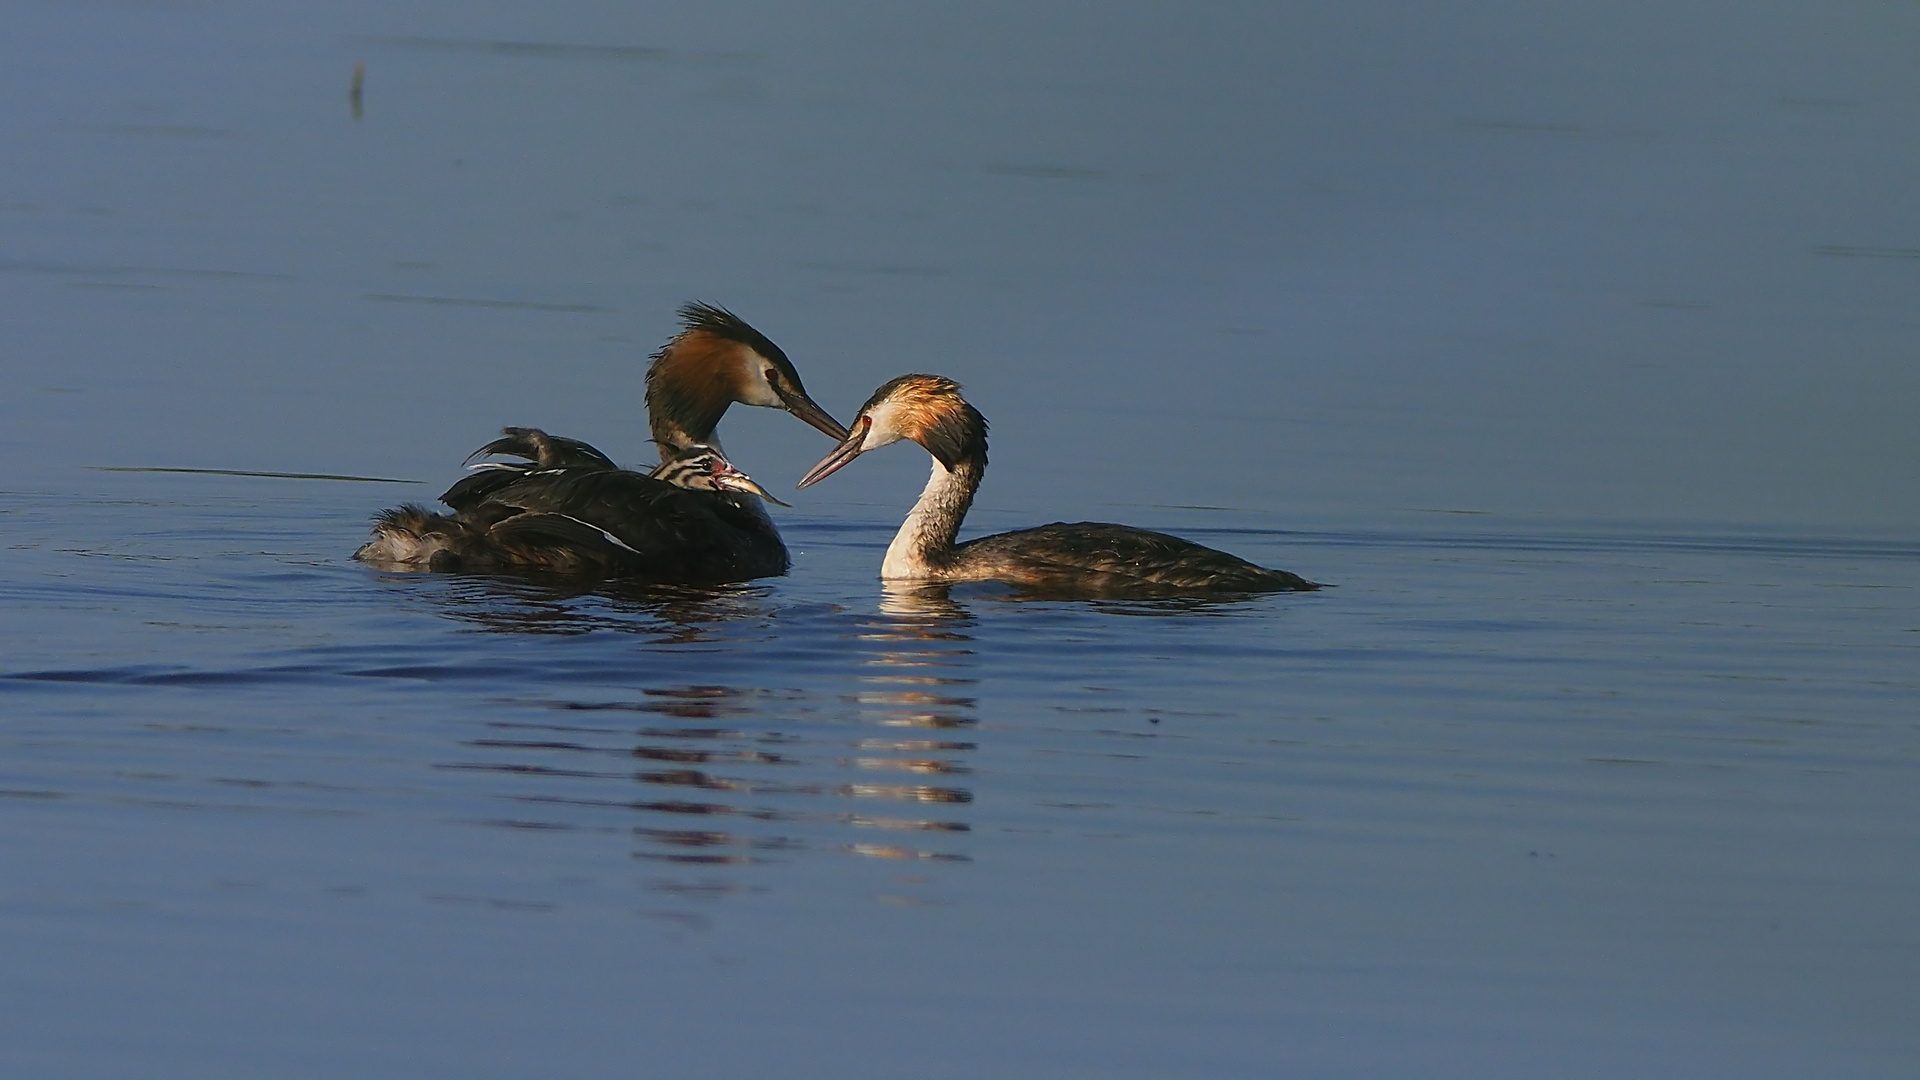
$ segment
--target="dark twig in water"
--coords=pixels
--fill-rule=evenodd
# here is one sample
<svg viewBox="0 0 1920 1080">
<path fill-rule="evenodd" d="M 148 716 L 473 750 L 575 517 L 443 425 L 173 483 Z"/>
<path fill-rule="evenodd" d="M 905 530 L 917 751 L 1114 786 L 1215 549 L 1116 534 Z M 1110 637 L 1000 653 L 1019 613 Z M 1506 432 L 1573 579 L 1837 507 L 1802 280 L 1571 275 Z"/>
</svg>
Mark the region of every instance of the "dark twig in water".
<svg viewBox="0 0 1920 1080">
<path fill-rule="evenodd" d="M 161 467 L 131 467 L 98 466 L 90 468 L 96 471 L 135 473 L 162 473 L 235 476 L 290 479 L 307 479 L 364 482 L 422 484 L 426 481 L 405 479 L 331 474 L 259 471 L 205 468 Z"/>
</svg>

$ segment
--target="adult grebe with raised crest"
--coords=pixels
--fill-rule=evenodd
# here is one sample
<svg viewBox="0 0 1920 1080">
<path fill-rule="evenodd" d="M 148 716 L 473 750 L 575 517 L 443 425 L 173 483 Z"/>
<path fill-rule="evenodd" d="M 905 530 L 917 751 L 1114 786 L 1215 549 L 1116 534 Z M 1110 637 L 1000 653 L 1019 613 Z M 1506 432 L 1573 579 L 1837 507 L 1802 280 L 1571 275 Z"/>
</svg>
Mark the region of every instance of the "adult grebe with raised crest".
<svg viewBox="0 0 1920 1080">
<path fill-rule="evenodd" d="M 782 409 L 839 440 L 848 431 L 808 397 L 794 367 L 777 345 L 733 313 L 714 305 L 690 304 L 682 308 L 683 329 L 654 355 L 646 377 L 649 425 L 663 462 L 652 474 L 622 469 L 592 445 L 529 428 L 512 428 L 468 458 L 508 453 L 527 459 L 524 463 L 484 462 L 440 497 L 455 514 L 451 516 L 408 505 L 376 516 L 372 539 L 353 556 L 369 563 L 416 569 L 482 571 L 518 568 L 560 572 L 614 574 L 664 582 L 719 583 L 785 573 L 790 558 L 759 498 L 771 497 L 725 460 L 714 430 L 733 402 Z"/>
<path fill-rule="evenodd" d="M 646 403 L 651 434 L 664 462 L 677 451 L 693 445 L 720 446 L 713 432 L 731 403 L 783 409 L 835 439 L 845 440 L 848 431 L 806 394 L 798 374 L 782 350 L 768 338 L 727 309 L 702 303 L 691 303 L 680 308 L 684 329 L 654 354 L 646 376 Z"/>
<path fill-rule="evenodd" d="M 984 537 L 956 545 L 954 541 L 983 478 L 987 462 L 987 420 L 961 396 L 959 384 L 937 375 L 909 374 L 881 386 L 858 412 L 848 437 L 799 482 L 804 489 L 839 470 L 860 454 L 905 439 L 918 443 L 934 457 L 931 478 L 886 552 L 881 571 L 883 579 L 948 583 L 996 580 L 1040 591 L 1086 594 L 1258 592 L 1317 589 L 1321 586 L 1290 572 L 1269 569 L 1171 535 L 1107 523 L 1058 523 Z"/>
</svg>

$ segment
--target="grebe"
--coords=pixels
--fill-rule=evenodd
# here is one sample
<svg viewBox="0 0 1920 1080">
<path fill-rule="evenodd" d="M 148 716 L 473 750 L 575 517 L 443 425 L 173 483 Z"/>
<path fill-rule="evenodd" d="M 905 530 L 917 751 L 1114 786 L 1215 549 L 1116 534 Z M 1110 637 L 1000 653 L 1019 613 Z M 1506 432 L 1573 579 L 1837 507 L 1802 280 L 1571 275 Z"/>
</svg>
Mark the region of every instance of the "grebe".
<svg viewBox="0 0 1920 1080">
<path fill-rule="evenodd" d="M 713 431 L 731 403 L 783 409 L 839 441 L 847 438 L 848 431 L 808 397 L 796 370 L 780 348 L 754 328 L 725 308 L 694 302 L 679 309 L 684 329 L 653 355 L 646 377 L 646 401 L 651 435 L 665 462 L 677 451 L 695 445 L 719 446 Z"/>
<path fill-rule="evenodd" d="M 683 448 L 649 474 L 619 469 L 587 444 L 552 437 L 536 429 L 513 428 L 474 455 L 511 454 L 529 459 L 519 463 L 485 462 L 442 497 L 457 513 L 438 514 L 411 503 L 378 515 L 373 537 L 354 558 L 378 564 L 446 571 L 533 570 L 614 575 L 680 583 L 715 583 L 741 580 L 769 573 L 765 552 L 780 545 L 764 515 L 749 514 L 732 492 L 778 501 L 728 461 L 717 447 L 699 445 Z"/>
<path fill-rule="evenodd" d="M 987 420 L 960 395 L 960 385 L 941 376 L 910 373 L 881 385 L 856 416 L 850 435 L 799 482 L 802 489 L 824 479 L 867 451 L 909 438 L 934 456 L 930 480 L 886 552 L 881 571 L 883 580 L 937 583 L 1000 581 L 1035 590 L 1094 595 L 1137 593 L 1248 592 L 1319 589 L 1319 585 L 1289 572 L 1270 569 L 1170 535 L 1108 523 L 1058 523 L 979 538 L 956 546 L 954 540 L 984 475 L 987 462 Z"/>
<path fill-rule="evenodd" d="M 649 426 L 664 466 L 681 466 L 665 475 L 624 470 L 591 445 L 529 428 L 512 428 L 468 458 L 507 453 L 529 459 L 527 464 L 484 462 L 440 497 L 457 514 L 452 518 L 409 505 L 376 517 L 371 540 L 357 551 L 354 558 L 388 565 L 441 570 L 487 570 L 517 567 L 566 572 L 617 573 L 654 580 L 716 583 L 784 573 L 790 563 L 786 550 L 761 502 L 741 492 L 770 498 L 726 462 L 714 429 L 732 402 L 783 409 L 838 440 L 848 431 L 807 396 L 796 370 L 780 348 L 739 317 L 718 306 L 695 303 L 680 308 L 683 329 L 653 355 L 645 381 Z M 708 475 L 713 484 L 674 483 L 674 479 L 700 479 L 692 464 L 701 450 L 710 451 L 726 471 Z"/>
</svg>

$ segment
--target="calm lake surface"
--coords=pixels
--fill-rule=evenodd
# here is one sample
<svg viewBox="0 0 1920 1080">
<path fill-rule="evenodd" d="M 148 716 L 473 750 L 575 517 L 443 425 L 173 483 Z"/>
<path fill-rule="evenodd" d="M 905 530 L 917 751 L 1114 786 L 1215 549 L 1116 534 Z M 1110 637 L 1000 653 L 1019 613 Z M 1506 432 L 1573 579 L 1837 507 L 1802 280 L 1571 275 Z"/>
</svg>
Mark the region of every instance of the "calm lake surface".
<svg viewBox="0 0 1920 1080">
<path fill-rule="evenodd" d="M 0 451 L 0 1065 L 7 1077 L 672 1076 L 1912 1077 L 1920 1057 L 1920 267 L 1920 18 L 1908 11 L 1692 3 L 1543 14 L 1530 5 L 865 8 L 339 5 L 322 12 L 201 4 L 11 4 L 0 40 Z M 952 375 L 993 421 L 993 466 L 966 536 L 1065 518 L 1165 529 L 1337 587 L 1233 602 L 1039 602 L 980 586 L 932 596 L 884 589 L 876 568 L 927 467 L 912 446 L 870 456 L 774 513 L 795 555 L 790 576 L 719 590 L 636 590 L 519 579 L 382 573 L 348 560 L 376 509 L 433 497 L 502 423 L 537 424 L 644 462 L 640 374 L 686 299 L 726 303 L 784 346 L 819 401 L 845 421 L 875 385 L 908 369 Z M 722 427 L 731 457 L 781 496 L 830 443 L 779 413 L 736 408 Z"/>
</svg>

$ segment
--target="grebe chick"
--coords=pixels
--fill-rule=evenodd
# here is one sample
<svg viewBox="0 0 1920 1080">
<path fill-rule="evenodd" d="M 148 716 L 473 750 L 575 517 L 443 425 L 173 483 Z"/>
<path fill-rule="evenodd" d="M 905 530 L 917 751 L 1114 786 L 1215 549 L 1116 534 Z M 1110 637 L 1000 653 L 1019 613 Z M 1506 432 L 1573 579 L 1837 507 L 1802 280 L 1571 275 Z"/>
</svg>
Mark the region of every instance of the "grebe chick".
<svg viewBox="0 0 1920 1080">
<path fill-rule="evenodd" d="M 884 580 L 941 583 L 1000 581 L 1035 590 L 1092 595 L 1139 593 L 1251 592 L 1319 589 L 1319 585 L 1289 572 L 1264 568 L 1226 553 L 1161 533 L 1108 523 L 1058 523 L 979 538 L 956 546 L 954 541 L 984 475 L 987 462 L 987 420 L 960 395 L 960 385 L 941 376 L 912 374 L 893 379 L 878 389 L 855 417 L 849 437 L 799 481 L 802 489 L 832 474 L 863 453 L 907 438 L 923 446 L 934 458 L 929 482 L 887 550 L 880 574 Z"/>
<path fill-rule="evenodd" d="M 408 505 L 377 517 L 373 539 L 354 556 L 369 562 L 443 570 L 484 570 L 529 566 L 557 572 L 630 573 L 661 581 L 716 582 L 785 573 L 789 555 L 761 502 L 739 493 L 767 494 L 727 479 L 714 490 L 620 469 L 606 455 L 582 441 L 553 436 L 532 428 L 506 428 L 504 435 L 467 458 L 506 453 L 528 459 L 525 463 L 484 462 L 440 497 L 457 515 L 451 518 Z M 682 329 L 654 355 L 645 380 L 650 429 L 664 465 L 674 465 L 689 450 L 720 450 L 715 427 L 733 402 L 782 409 L 838 440 L 848 431 L 808 397 L 791 362 L 771 340 L 725 308 L 697 303 L 681 307 Z M 529 515 L 491 543 L 482 540 L 507 521 Z M 701 491 L 698 498 L 664 497 L 662 489 Z M 578 534 L 579 550 L 567 551 L 570 534 Z M 538 536 L 521 534 L 538 524 Z M 465 538 L 450 547 L 449 535 Z"/>
<path fill-rule="evenodd" d="M 699 445 L 683 448 L 649 474 L 616 468 L 590 446 L 520 427 L 475 454 L 510 453 L 531 459 L 520 463 L 485 462 L 442 497 L 457 513 L 439 514 L 411 504 L 383 512 L 375 518 L 374 535 L 353 557 L 386 567 L 443 571 L 531 570 L 629 577 L 658 582 L 721 583 L 785 571 L 784 548 L 777 568 L 767 562 L 769 523 L 743 505 L 743 494 L 778 502 L 750 477 L 734 468 L 717 447 Z"/>
</svg>

